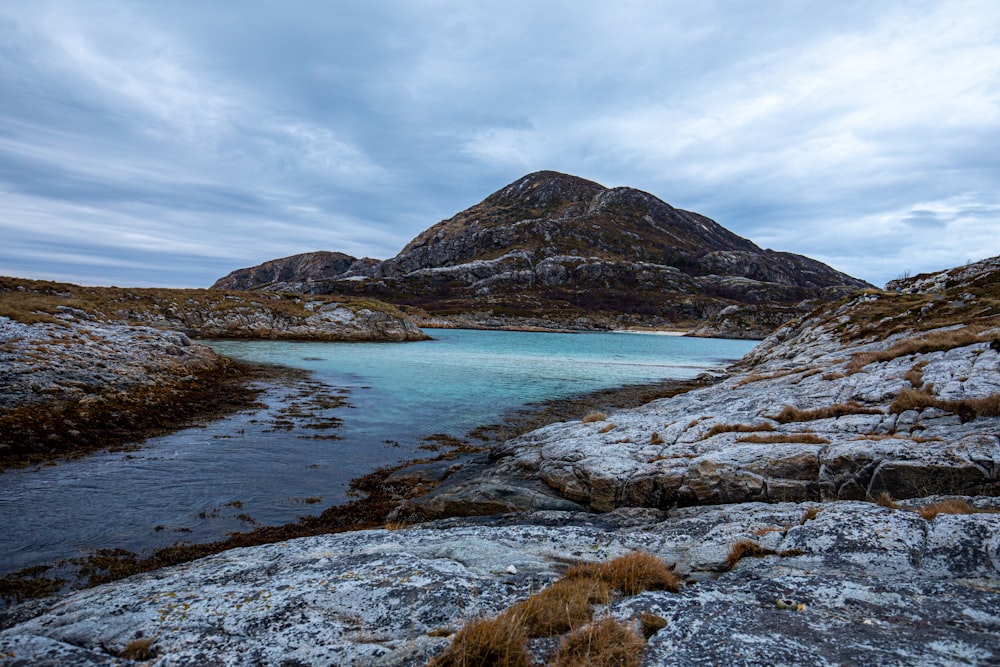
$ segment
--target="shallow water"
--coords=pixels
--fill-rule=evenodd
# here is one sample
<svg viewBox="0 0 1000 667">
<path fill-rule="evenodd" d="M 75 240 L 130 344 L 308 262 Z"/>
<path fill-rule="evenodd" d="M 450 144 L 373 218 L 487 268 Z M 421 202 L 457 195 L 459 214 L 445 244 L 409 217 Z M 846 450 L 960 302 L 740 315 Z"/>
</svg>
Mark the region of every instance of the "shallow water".
<svg viewBox="0 0 1000 667">
<path fill-rule="evenodd" d="M 130 453 L 101 453 L 58 465 L 0 473 L 0 573 L 110 547 L 144 550 L 184 541 L 207 541 L 260 524 L 282 524 L 345 500 L 349 481 L 378 467 L 415 458 L 425 436 L 440 432 L 459 437 L 477 425 L 496 422 L 507 411 L 533 402 L 619 386 L 693 377 L 707 369 L 723 367 L 752 348 L 754 342 L 606 333 L 566 334 L 454 330 L 433 330 L 434 341 L 402 344 L 250 341 L 216 341 L 209 343 L 220 352 L 237 359 L 278 364 L 312 371 L 312 379 L 291 386 L 271 385 L 261 400 L 268 407 L 150 440 Z M 319 395 L 337 396 L 344 388 L 349 405 L 339 407 L 307 406 L 319 386 Z M 328 418 L 344 420 L 337 427 Z"/>
</svg>

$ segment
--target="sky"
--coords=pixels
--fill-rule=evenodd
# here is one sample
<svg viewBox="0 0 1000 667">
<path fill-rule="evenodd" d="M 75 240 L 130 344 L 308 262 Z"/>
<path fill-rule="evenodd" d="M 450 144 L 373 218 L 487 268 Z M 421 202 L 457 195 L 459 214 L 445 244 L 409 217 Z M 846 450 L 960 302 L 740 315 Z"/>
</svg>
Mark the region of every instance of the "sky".
<svg viewBox="0 0 1000 667">
<path fill-rule="evenodd" d="M 532 171 L 550 169 L 651 193 L 676 207 L 701 213 L 762 247 L 804 254 L 874 284 L 1000 254 L 1000 4 L 995 0 L 812 2 L 801 0 L 692 1 L 430 0 L 245 0 L 25 1 L 0 1 L 0 274 L 94 285 L 202 287 L 235 269 L 302 252 L 330 250 L 382 259 L 394 256 L 416 235 Z"/>
</svg>

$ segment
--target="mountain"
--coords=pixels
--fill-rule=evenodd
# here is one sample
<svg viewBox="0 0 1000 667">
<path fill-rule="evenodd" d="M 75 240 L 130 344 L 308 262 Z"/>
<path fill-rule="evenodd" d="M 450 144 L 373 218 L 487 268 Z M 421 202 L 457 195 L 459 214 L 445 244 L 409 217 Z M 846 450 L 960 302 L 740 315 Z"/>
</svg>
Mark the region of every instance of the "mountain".
<svg viewBox="0 0 1000 667">
<path fill-rule="evenodd" d="M 596 327 L 701 323 L 734 304 L 789 305 L 808 299 L 830 299 L 870 285 L 804 256 L 762 249 L 701 214 L 677 209 L 646 192 L 626 187 L 608 188 L 587 179 L 551 171 L 528 174 L 458 214 L 425 230 L 392 259 L 370 264 L 339 254 L 328 270 L 303 271 L 297 268 L 319 252 L 277 260 L 254 268 L 238 270 L 215 285 L 244 288 L 317 293 L 346 293 L 380 298 L 396 304 L 419 307 L 438 318 L 477 318 L 493 325 L 516 323 L 543 326 Z"/>
<path fill-rule="evenodd" d="M 216 289 L 241 290 L 252 290 L 278 282 L 315 280 L 348 274 L 352 272 L 363 272 L 378 264 L 378 260 L 368 258 L 360 259 L 338 252 L 316 251 L 268 261 L 254 267 L 239 269 L 216 281 L 212 287 Z"/>
</svg>

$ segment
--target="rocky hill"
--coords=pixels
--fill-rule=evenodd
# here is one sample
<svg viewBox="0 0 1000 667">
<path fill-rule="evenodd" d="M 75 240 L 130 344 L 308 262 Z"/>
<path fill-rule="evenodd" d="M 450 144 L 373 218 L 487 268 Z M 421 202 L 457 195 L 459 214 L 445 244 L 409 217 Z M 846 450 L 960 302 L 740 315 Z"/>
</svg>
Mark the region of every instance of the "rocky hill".
<svg viewBox="0 0 1000 667">
<path fill-rule="evenodd" d="M 419 328 L 393 306 L 365 300 L 209 290 L 137 289 L 94 287 L 0 277 L 0 468 L 85 453 L 97 449 L 139 440 L 151 434 L 180 427 L 186 420 L 244 407 L 251 404 L 254 392 L 247 385 L 259 372 L 216 355 L 206 346 L 193 342 L 188 336 L 209 337 L 359 341 L 407 341 L 427 338 Z"/>
<path fill-rule="evenodd" d="M 396 257 L 374 264 L 344 256 L 323 277 L 294 268 L 316 254 L 298 256 L 235 272 L 215 284 L 312 293 L 340 293 L 366 295 L 421 308 L 436 316 L 479 313 L 485 318 L 502 316 L 552 322 L 553 326 L 608 328 L 633 324 L 668 325 L 700 323 L 733 304 L 788 305 L 809 298 L 830 299 L 869 285 L 804 256 L 762 249 L 702 215 L 678 209 L 645 192 L 626 187 L 608 188 L 581 178 L 550 171 L 529 174 L 451 218 L 434 225 L 411 241 Z M 775 314 L 760 321 L 782 320 L 785 309 L 775 309 Z"/>
<path fill-rule="evenodd" d="M 1000 257 L 951 271 L 922 276 L 847 298 L 778 330 L 716 384 L 632 409 L 549 426 L 497 446 L 487 460 L 449 467 L 436 491 L 402 507 L 388 529 L 315 536 L 229 552 L 14 610 L 0 635 L 0 660 L 45 665 L 171 664 L 300 664 L 457 665 L 485 654 L 516 656 L 505 664 L 608 664 L 637 665 L 744 664 L 992 665 L 1000 656 Z M 407 525 L 405 519 L 490 514 Z M 599 646 L 607 662 L 593 656 Z"/>
<path fill-rule="evenodd" d="M 373 300 L 347 297 L 307 296 L 261 292 L 250 294 L 240 291 L 189 289 L 85 287 L 70 284 L 0 277 L 0 314 L 29 324 L 37 322 L 58 322 L 75 316 L 91 321 L 115 324 L 156 327 L 202 338 L 250 338 L 341 341 L 404 341 L 426 339 L 425 335 L 414 322 L 394 306 Z"/>
<path fill-rule="evenodd" d="M 297 282 L 318 280 L 335 276 L 346 276 L 363 274 L 379 263 L 377 259 L 360 259 L 338 252 L 317 251 L 269 261 L 255 267 L 236 270 L 219 280 L 213 285 L 213 289 L 234 290 L 245 290 L 265 288 L 275 283 Z"/>
</svg>

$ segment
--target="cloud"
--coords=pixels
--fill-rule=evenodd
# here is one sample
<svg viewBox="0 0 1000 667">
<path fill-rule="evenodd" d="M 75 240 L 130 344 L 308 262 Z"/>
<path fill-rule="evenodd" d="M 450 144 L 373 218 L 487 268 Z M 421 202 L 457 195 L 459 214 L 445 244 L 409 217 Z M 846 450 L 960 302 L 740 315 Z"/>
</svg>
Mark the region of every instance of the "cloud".
<svg viewBox="0 0 1000 667">
<path fill-rule="evenodd" d="M 568 3 L 477 2 L 282 3 L 138 3 L 110 0 L 94 4 L 43 0 L 0 6 L 0 191 L 3 233 L 18 243 L 0 247 L 0 272 L 51 273 L 93 283 L 92 257 L 151 283 L 203 285 L 236 267 L 319 248 L 380 257 L 392 256 L 414 235 L 532 170 L 557 169 L 612 185 L 638 186 L 677 206 L 699 211 L 763 246 L 811 255 L 873 282 L 998 253 L 996 183 L 1000 181 L 1000 9 L 988 0 L 923 3 L 681 2 Z M 74 275 L 55 239 L 77 244 Z"/>
</svg>

